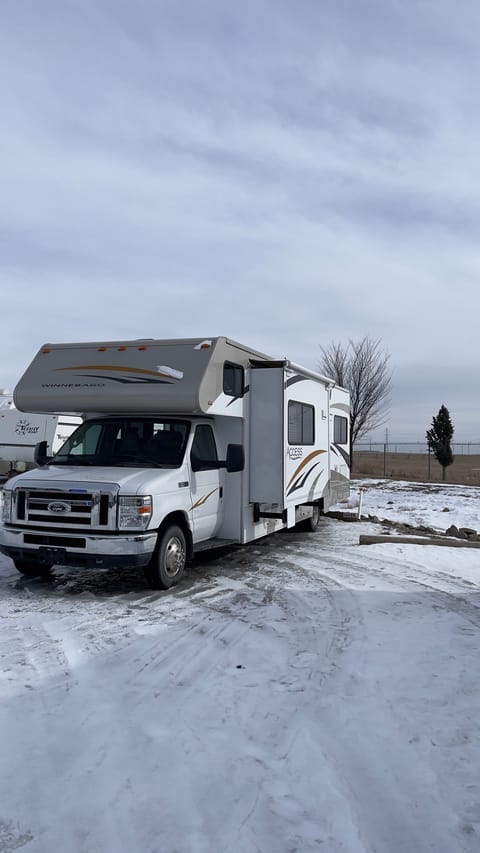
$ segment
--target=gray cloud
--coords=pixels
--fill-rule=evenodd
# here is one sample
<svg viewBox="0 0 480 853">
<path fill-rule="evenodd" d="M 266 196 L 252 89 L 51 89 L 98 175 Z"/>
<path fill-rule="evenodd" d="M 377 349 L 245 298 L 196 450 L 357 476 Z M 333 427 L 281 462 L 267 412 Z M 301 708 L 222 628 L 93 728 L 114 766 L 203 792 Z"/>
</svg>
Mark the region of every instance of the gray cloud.
<svg viewBox="0 0 480 853">
<path fill-rule="evenodd" d="M 230 4 L 217 0 L 155 3 L 151 0 L 27 0 L 9 5 L 0 29 L 0 187 L 0 280 L 4 334 L 1 341 L 3 385 L 12 385 L 43 341 L 226 334 L 271 353 L 316 366 L 319 343 L 369 334 L 382 338 L 395 366 L 391 430 L 418 431 L 418 406 L 437 397 L 437 367 L 446 378 L 460 415 L 457 431 L 476 432 L 478 405 L 459 376 L 473 376 L 478 355 L 478 153 L 480 129 L 476 112 L 480 7 L 446 2 L 377 0 L 319 3 L 309 0 Z"/>
<path fill-rule="evenodd" d="M 385 425 L 389 430 L 389 436 L 398 441 L 418 440 L 423 442 L 427 429 L 431 427 L 432 418 L 437 415 L 441 405 L 445 405 L 448 409 L 455 429 L 454 441 L 470 440 L 480 443 L 480 421 L 475 401 L 480 399 L 480 380 L 476 365 L 465 365 L 462 371 L 443 365 L 434 366 L 426 368 L 420 364 L 413 368 L 396 368 L 394 375 L 394 393 L 391 407 Z M 385 428 L 377 431 L 373 438 L 384 441 Z"/>
</svg>

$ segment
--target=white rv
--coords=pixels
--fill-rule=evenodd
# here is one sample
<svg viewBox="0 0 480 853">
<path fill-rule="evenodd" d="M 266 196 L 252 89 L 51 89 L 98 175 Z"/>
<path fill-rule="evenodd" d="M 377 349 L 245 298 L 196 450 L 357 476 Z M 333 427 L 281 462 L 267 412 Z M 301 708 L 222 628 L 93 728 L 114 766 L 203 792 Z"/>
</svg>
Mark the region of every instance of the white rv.
<svg viewBox="0 0 480 853">
<path fill-rule="evenodd" d="M 70 412 L 84 421 L 52 458 L 41 444 L 37 449 L 38 468 L 10 480 L 5 486 L 0 546 L 23 574 L 33 575 L 48 571 L 54 565 L 98 567 L 143 566 L 152 588 L 168 588 L 180 580 L 186 561 L 199 549 L 227 543 L 245 543 L 300 522 L 315 530 L 321 513 L 349 493 L 349 396 L 331 380 L 285 360 L 275 360 L 224 337 L 206 339 L 150 340 L 44 345 L 14 390 L 15 405 L 21 410 L 42 413 Z"/>
<path fill-rule="evenodd" d="M 35 448 L 40 441 L 46 441 L 49 453 L 55 454 L 73 431 L 81 422 L 81 418 L 67 415 L 26 413 L 17 410 L 14 404 L 13 396 L 6 391 L 0 390 L 0 475 L 9 475 L 13 472 L 27 469 L 35 466 L 34 458 Z"/>
</svg>

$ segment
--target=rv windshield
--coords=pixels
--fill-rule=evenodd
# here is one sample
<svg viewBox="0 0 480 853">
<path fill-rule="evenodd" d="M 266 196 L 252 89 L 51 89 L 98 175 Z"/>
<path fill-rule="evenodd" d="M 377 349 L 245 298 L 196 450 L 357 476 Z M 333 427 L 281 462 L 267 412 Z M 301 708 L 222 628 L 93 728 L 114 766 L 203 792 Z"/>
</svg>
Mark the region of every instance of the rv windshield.
<svg viewBox="0 0 480 853">
<path fill-rule="evenodd" d="M 189 422 L 184 420 L 130 417 L 94 419 L 86 421 L 70 436 L 50 463 L 56 465 L 87 465 L 133 467 L 149 467 L 172 468 L 179 467 L 182 463 L 190 426 Z"/>
</svg>

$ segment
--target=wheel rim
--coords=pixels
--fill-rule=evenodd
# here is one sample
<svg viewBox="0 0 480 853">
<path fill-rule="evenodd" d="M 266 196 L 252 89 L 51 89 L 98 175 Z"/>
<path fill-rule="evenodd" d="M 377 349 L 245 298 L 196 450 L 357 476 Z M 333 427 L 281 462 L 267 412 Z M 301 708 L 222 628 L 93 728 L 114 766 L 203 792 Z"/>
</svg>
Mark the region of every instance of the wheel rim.
<svg viewBox="0 0 480 853">
<path fill-rule="evenodd" d="M 312 516 L 312 521 L 315 527 L 319 524 L 320 518 L 320 510 L 318 506 L 314 506 Z"/>
<path fill-rule="evenodd" d="M 186 553 L 184 544 L 179 537 L 173 536 L 168 541 L 165 550 L 165 572 L 169 577 L 173 577 L 183 570 L 185 562 L 185 557 Z"/>
</svg>

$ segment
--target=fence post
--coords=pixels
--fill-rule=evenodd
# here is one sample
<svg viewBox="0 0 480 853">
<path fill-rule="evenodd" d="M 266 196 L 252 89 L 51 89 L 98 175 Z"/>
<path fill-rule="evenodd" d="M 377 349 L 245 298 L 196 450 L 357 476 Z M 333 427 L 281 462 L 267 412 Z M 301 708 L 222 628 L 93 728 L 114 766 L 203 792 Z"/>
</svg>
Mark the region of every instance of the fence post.
<svg viewBox="0 0 480 853">
<path fill-rule="evenodd" d="M 360 520 L 361 518 L 362 504 L 363 498 L 363 494 L 365 490 L 365 488 L 360 488 L 359 493 L 359 501 L 357 515 L 357 519 Z"/>
</svg>

